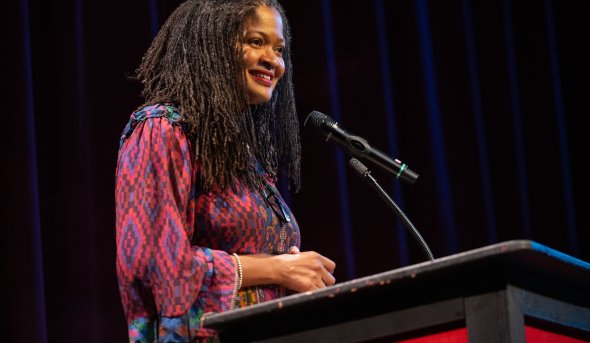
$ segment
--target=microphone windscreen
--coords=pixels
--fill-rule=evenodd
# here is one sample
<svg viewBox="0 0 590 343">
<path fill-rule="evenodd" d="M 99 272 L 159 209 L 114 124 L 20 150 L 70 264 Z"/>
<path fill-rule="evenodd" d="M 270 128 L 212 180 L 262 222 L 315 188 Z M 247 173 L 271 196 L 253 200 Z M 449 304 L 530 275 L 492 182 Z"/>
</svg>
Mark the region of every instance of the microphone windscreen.
<svg viewBox="0 0 590 343">
<path fill-rule="evenodd" d="M 304 123 L 304 127 L 312 128 L 321 128 L 325 126 L 330 126 L 336 123 L 333 119 L 326 115 L 320 112 L 316 111 L 312 111 L 308 116 L 305 121 Z"/>
</svg>

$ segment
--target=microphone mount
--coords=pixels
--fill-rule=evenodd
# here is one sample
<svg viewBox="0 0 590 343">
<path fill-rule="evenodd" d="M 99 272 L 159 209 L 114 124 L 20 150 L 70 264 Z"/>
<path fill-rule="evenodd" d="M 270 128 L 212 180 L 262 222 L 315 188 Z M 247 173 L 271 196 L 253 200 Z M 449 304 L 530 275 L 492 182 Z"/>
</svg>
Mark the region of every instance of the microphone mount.
<svg viewBox="0 0 590 343">
<path fill-rule="evenodd" d="M 380 196 L 386 203 L 400 218 L 405 226 L 417 241 L 430 261 L 434 260 L 433 254 L 427 244 L 418 231 L 408 218 L 394 201 L 385 191 L 371 174 L 370 170 L 363 164 L 355 158 L 351 158 L 349 162 L 350 166 L 360 178 L 368 183 Z"/>
</svg>

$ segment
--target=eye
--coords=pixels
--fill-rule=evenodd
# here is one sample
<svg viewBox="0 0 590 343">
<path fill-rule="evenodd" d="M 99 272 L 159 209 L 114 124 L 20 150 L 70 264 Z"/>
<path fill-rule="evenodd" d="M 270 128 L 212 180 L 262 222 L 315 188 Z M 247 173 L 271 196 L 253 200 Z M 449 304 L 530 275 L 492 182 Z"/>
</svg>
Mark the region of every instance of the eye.
<svg viewBox="0 0 590 343">
<path fill-rule="evenodd" d="M 248 40 L 248 44 L 257 47 L 261 47 L 263 45 L 263 41 L 259 38 L 252 38 Z"/>
<path fill-rule="evenodd" d="M 278 54 L 282 56 L 284 53 L 286 49 L 284 46 L 278 46 L 275 48 L 275 52 L 276 50 Z"/>
</svg>

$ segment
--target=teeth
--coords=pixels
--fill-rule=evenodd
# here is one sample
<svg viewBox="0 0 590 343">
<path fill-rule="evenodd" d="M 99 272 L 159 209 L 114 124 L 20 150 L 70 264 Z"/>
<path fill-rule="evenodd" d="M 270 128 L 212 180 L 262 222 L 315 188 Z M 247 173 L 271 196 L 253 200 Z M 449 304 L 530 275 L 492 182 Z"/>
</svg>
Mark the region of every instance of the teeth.
<svg viewBox="0 0 590 343">
<path fill-rule="evenodd" d="M 256 72 L 252 72 L 253 75 L 255 76 L 264 78 L 270 81 L 271 79 L 272 78 L 268 75 Z"/>
</svg>

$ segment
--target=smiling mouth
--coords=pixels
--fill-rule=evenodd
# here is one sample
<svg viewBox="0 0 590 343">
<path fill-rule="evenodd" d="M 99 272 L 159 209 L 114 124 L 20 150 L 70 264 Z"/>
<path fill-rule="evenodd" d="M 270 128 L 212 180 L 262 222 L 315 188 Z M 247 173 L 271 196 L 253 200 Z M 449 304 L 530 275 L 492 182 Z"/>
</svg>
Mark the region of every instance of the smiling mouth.
<svg viewBox="0 0 590 343">
<path fill-rule="evenodd" d="M 271 86 L 273 77 L 270 75 L 254 70 L 250 70 L 249 73 L 253 78 L 256 81 L 266 86 Z"/>
</svg>

